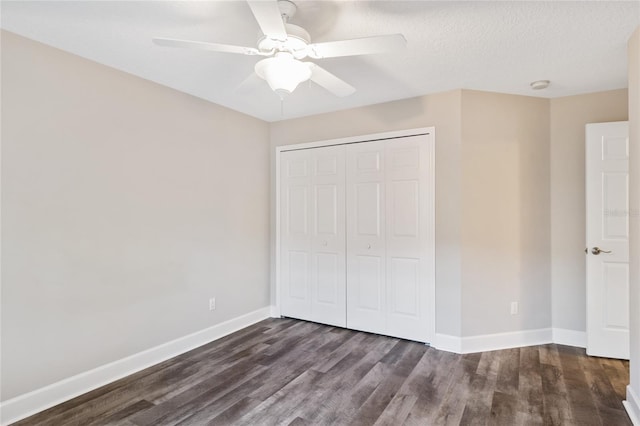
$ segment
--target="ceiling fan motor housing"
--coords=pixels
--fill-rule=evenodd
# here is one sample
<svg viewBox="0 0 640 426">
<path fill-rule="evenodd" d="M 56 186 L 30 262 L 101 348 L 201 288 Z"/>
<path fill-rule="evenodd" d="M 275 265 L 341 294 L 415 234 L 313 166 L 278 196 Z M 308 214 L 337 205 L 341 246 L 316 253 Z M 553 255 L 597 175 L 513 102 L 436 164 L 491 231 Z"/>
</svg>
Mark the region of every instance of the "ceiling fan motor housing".
<svg viewBox="0 0 640 426">
<path fill-rule="evenodd" d="M 287 34 L 287 38 L 283 41 L 271 38 L 262 34 L 258 41 L 258 49 L 263 52 L 280 51 L 287 51 L 293 53 L 299 60 L 306 55 L 306 50 L 307 46 L 310 42 L 310 35 L 306 30 L 299 26 L 289 23 L 285 24 Z M 295 55 L 296 52 L 303 55 L 301 56 Z"/>
</svg>

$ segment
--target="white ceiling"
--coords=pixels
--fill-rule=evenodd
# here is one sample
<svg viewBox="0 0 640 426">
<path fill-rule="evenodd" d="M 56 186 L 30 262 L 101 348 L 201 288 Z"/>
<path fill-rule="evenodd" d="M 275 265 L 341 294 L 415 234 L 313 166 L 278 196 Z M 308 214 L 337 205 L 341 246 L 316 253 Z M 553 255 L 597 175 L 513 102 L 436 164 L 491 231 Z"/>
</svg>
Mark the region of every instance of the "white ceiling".
<svg viewBox="0 0 640 426">
<path fill-rule="evenodd" d="M 355 87 L 358 92 L 346 98 L 336 98 L 313 83 L 304 83 L 281 104 L 277 95 L 255 76 L 247 79 L 260 57 L 161 47 L 152 44 L 151 37 L 165 37 L 254 46 L 260 29 L 245 1 L 60 1 L 1 1 L 1 28 L 115 68 L 268 121 L 304 116 L 460 88 L 549 97 L 563 96 L 627 87 L 626 43 L 634 29 L 640 25 L 640 1 L 565 2 L 561 1 L 469 1 L 299 1 L 297 14 L 291 22 L 302 26 L 311 34 L 312 42 L 318 42 L 402 32 L 409 43 L 404 51 L 385 54 L 316 60 L 319 64 Z M 543 91 L 532 91 L 528 83 L 541 79 L 551 80 L 551 86 Z"/>
</svg>

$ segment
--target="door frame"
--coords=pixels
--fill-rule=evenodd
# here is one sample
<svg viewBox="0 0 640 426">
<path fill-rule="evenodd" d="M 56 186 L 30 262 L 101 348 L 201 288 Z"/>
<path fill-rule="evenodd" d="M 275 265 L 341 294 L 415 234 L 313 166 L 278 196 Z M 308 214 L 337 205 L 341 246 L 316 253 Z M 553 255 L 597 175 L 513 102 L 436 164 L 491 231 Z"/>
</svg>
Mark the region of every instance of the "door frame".
<svg viewBox="0 0 640 426">
<path fill-rule="evenodd" d="M 426 250 L 432 255 L 427 260 L 430 264 L 431 273 L 428 280 L 429 306 L 431 313 L 428 341 L 432 347 L 435 343 L 436 331 L 436 310 L 435 253 L 435 127 L 425 127 L 356 136 L 286 145 L 275 146 L 275 252 L 273 257 L 275 266 L 275 290 L 275 304 L 271 310 L 271 317 L 281 317 L 281 302 L 280 297 L 281 293 L 280 282 L 281 277 L 280 264 L 280 252 L 281 248 L 280 233 L 281 228 L 280 217 L 281 213 L 280 204 L 280 187 L 281 183 L 280 174 L 280 152 L 357 143 L 364 143 L 379 140 L 397 139 L 412 136 L 428 136 L 430 143 L 430 156 L 431 162 L 429 169 L 431 175 L 429 181 L 431 186 L 429 190 L 431 195 L 427 200 L 428 208 L 433 212 L 429 225 L 429 230 L 431 234 L 430 243 Z"/>
</svg>

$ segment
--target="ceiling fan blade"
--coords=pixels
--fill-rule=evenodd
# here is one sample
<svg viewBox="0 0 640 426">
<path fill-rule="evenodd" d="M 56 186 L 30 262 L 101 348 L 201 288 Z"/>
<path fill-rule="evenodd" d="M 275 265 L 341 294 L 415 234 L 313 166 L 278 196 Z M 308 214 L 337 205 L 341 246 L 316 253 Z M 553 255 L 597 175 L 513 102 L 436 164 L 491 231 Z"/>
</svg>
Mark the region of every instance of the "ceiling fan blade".
<svg viewBox="0 0 640 426">
<path fill-rule="evenodd" d="M 310 44 L 308 47 L 308 56 L 317 59 L 323 58 L 370 54 L 383 53 L 401 49 L 406 46 L 406 40 L 402 34 L 394 34 L 392 35 L 385 35 L 338 41 Z"/>
<path fill-rule="evenodd" d="M 307 63 L 312 73 L 310 80 L 321 86 L 338 97 L 345 97 L 354 93 L 356 89 L 347 83 L 326 70 L 315 64 L 307 61 Z"/>
<path fill-rule="evenodd" d="M 204 50 L 218 52 L 251 55 L 258 55 L 262 54 L 256 48 L 214 43 L 195 41 L 164 38 L 154 38 L 153 42 L 158 45 L 163 46 Z"/>
<path fill-rule="evenodd" d="M 287 37 L 285 26 L 282 17 L 277 1 L 272 1 L 248 0 L 247 2 L 249 5 L 255 18 L 264 34 L 270 38 L 284 41 Z"/>
</svg>

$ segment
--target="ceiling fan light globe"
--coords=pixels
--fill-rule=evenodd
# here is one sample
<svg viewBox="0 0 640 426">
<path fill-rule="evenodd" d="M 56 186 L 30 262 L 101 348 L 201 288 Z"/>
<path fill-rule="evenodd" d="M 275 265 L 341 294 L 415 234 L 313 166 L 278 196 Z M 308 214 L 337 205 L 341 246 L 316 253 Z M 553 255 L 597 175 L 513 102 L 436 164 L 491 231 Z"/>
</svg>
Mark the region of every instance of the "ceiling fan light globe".
<svg viewBox="0 0 640 426">
<path fill-rule="evenodd" d="M 285 92 L 288 94 L 294 91 L 300 83 L 311 79 L 311 71 L 309 67 L 306 63 L 294 59 L 292 55 L 286 52 L 282 52 L 273 57 L 264 59 L 258 62 L 255 67 L 255 71 L 258 76 L 266 80 L 272 90 L 278 94 Z"/>
</svg>

